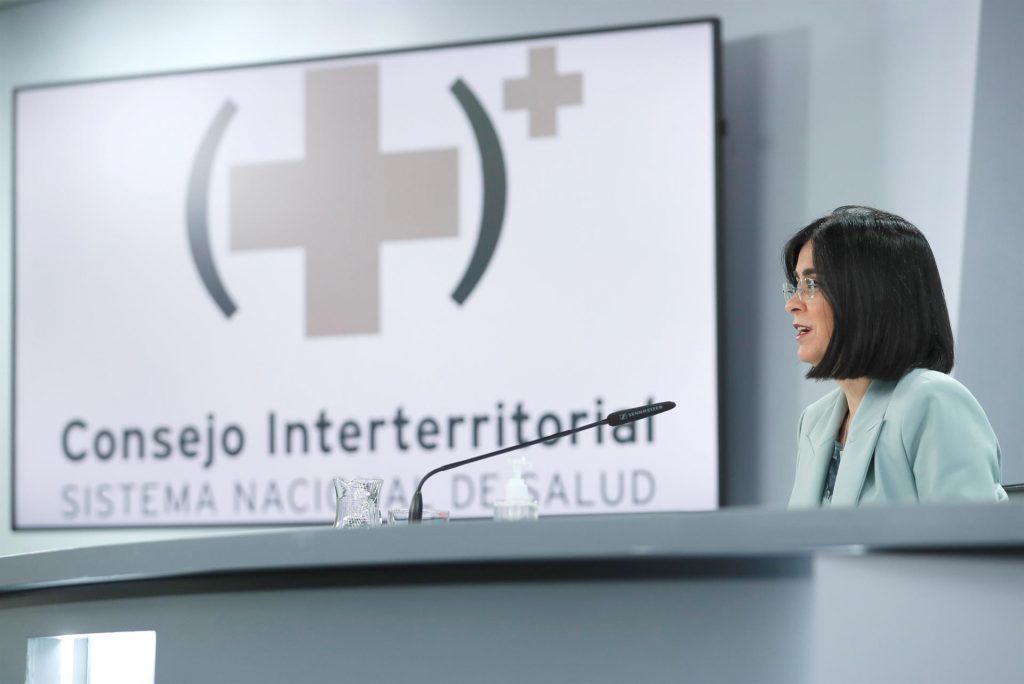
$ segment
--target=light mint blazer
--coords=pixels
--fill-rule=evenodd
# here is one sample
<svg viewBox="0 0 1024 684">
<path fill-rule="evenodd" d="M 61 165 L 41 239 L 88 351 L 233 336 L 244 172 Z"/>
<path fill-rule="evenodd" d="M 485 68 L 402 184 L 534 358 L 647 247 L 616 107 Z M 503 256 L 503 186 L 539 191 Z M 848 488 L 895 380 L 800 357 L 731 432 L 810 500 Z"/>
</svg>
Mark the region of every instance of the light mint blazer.
<svg viewBox="0 0 1024 684">
<path fill-rule="evenodd" d="M 897 382 L 873 380 L 849 428 L 831 501 L 832 507 L 884 504 L 1003 501 L 1008 497 L 1000 485 L 1001 455 L 997 439 L 980 404 L 962 384 L 942 372 L 914 369 Z M 838 388 L 805 409 L 799 422 L 796 476 L 789 504 L 791 508 L 820 506 L 827 472 L 837 434 L 848 408 L 844 393 Z"/>
</svg>

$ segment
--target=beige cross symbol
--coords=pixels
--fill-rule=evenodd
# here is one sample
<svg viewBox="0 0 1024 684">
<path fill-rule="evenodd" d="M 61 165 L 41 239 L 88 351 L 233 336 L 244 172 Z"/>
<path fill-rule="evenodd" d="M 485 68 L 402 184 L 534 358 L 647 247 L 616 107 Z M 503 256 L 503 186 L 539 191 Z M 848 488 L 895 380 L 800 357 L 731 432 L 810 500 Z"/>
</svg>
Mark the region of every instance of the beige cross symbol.
<svg viewBox="0 0 1024 684">
<path fill-rule="evenodd" d="M 556 47 L 532 48 L 529 52 L 529 75 L 525 78 L 506 80 L 504 85 L 505 107 L 506 112 L 525 108 L 529 113 L 529 134 L 531 138 L 557 135 L 557 110 L 561 106 L 582 104 L 582 73 L 558 74 L 556 68 Z"/>
<path fill-rule="evenodd" d="M 380 326 L 379 248 L 383 241 L 457 236 L 458 223 L 457 149 L 381 154 L 379 147 L 379 93 L 377 65 L 347 68 L 314 70 L 306 74 L 305 158 L 297 161 L 247 165 L 233 168 L 230 181 L 231 223 L 230 245 L 232 250 L 268 249 L 297 247 L 305 250 L 306 328 L 308 336 L 378 333 Z"/>
</svg>

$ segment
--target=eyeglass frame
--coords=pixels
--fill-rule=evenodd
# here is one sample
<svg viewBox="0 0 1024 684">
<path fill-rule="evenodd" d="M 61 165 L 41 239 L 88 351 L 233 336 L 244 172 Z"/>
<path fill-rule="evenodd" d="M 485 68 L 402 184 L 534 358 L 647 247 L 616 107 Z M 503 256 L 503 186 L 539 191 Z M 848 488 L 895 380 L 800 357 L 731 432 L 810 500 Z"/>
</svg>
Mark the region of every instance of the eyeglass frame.
<svg viewBox="0 0 1024 684">
<path fill-rule="evenodd" d="M 789 283 L 785 284 L 781 290 L 787 304 L 796 294 L 801 302 L 806 303 L 812 301 L 821 289 L 819 280 L 814 278 L 806 277 L 799 280 L 800 286 L 795 286 Z"/>
</svg>

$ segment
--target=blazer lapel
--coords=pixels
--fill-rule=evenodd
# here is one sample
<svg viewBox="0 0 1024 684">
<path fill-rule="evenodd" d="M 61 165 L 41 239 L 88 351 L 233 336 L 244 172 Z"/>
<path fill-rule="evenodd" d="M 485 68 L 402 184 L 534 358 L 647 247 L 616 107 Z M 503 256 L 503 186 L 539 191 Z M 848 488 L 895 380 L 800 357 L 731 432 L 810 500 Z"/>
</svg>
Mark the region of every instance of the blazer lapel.
<svg viewBox="0 0 1024 684">
<path fill-rule="evenodd" d="M 896 382 L 872 380 L 850 427 L 846 444 L 843 451 L 837 479 L 831 502 L 832 506 L 854 506 L 858 504 L 869 467 L 873 459 L 876 444 L 884 421 L 884 417 L 895 387 Z"/>
<path fill-rule="evenodd" d="M 829 463 L 831 459 L 838 430 L 847 412 L 847 402 L 844 394 L 840 390 L 830 412 L 825 419 L 819 421 L 803 438 L 798 447 L 798 460 L 799 466 L 789 506 L 812 507 L 820 507 Z"/>
</svg>

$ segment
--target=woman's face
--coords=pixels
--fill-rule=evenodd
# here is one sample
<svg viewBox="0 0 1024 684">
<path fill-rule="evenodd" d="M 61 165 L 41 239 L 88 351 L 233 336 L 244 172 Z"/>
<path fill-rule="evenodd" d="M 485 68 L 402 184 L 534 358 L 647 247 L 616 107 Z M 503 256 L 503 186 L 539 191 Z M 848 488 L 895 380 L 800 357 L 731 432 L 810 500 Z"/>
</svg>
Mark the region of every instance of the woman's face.
<svg viewBox="0 0 1024 684">
<path fill-rule="evenodd" d="M 826 352 L 833 330 L 833 313 L 830 304 L 819 290 L 812 299 L 807 297 L 806 282 L 808 278 L 818 280 L 818 275 L 815 270 L 813 254 L 813 243 L 807 241 L 800 250 L 794 274 L 798 286 L 804 290 L 804 301 L 798 294 L 791 297 L 786 304 L 786 310 L 793 315 L 793 326 L 796 332 L 796 339 L 798 346 L 798 358 L 803 362 L 813 365 L 818 365 Z"/>
</svg>

